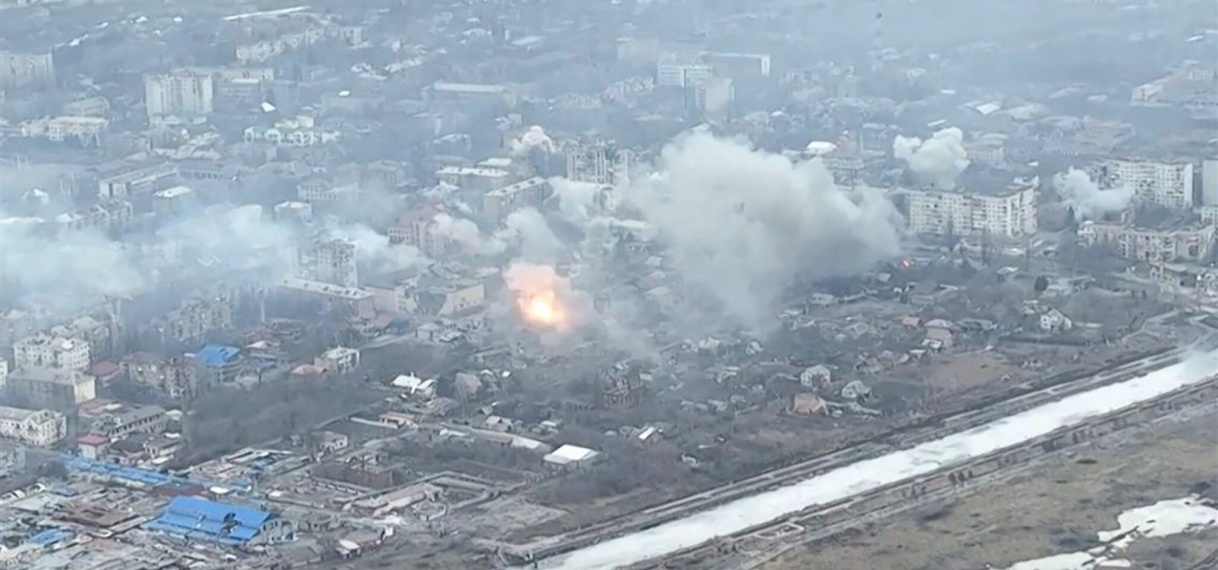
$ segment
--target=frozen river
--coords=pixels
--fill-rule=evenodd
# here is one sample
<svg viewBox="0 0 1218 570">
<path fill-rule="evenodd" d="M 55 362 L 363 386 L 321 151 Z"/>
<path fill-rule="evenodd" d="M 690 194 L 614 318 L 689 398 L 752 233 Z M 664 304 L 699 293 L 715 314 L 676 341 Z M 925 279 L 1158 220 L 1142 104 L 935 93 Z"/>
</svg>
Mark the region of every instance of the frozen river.
<svg viewBox="0 0 1218 570">
<path fill-rule="evenodd" d="M 827 504 L 911 478 L 924 475 L 1050 433 L 1196 383 L 1218 372 L 1218 350 L 1194 355 L 1186 361 L 1127 381 L 1079 394 L 902 451 L 852 464 L 800 482 L 732 502 L 642 531 L 636 532 L 541 561 L 538 568 L 556 570 L 608 570 L 660 557 L 762 524 L 817 505 Z"/>
</svg>

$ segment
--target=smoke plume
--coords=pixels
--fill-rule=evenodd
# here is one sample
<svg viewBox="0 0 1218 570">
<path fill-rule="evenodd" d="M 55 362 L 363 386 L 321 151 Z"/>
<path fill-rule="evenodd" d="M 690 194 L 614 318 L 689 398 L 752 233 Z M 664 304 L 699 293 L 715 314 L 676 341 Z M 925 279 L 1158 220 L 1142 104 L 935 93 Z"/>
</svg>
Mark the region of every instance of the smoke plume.
<svg viewBox="0 0 1218 570">
<path fill-rule="evenodd" d="M 456 245 L 462 252 L 473 255 L 482 255 L 491 256 L 501 254 L 506 248 L 506 244 L 494 238 L 488 238 L 482 235 L 480 228 L 473 221 L 463 218 L 457 218 L 442 212 L 435 215 L 433 219 L 436 223 L 436 232 Z"/>
<path fill-rule="evenodd" d="M 549 180 L 554 192 L 554 197 L 557 201 L 559 214 L 567 221 L 580 225 L 587 223 L 597 214 L 597 198 L 603 187 L 602 185 L 587 182 L 575 181 L 560 177 L 556 177 Z"/>
<path fill-rule="evenodd" d="M 526 208 L 510 213 L 504 223 L 507 229 L 511 231 L 516 237 L 521 260 L 533 263 L 553 263 L 557 261 L 565 249 L 563 242 L 557 237 L 545 218 L 539 211 L 533 208 Z"/>
<path fill-rule="evenodd" d="M 661 173 L 627 189 L 626 198 L 667 239 L 673 264 L 687 284 L 710 294 L 734 321 L 752 326 L 771 322 L 772 311 L 784 288 L 798 275 L 825 277 L 852 275 L 869 269 L 874 263 L 898 253 L 901 221 L 893 205 L 877 192 L 848 193 L 835 186 L 831 175 L 819 160 L 795 163 L 780 155 L 756 151 L 739 142 L 717 138 L 707 133 L 693 133 L 675 141 L 663 151 L 658 167 Z"/>
<path fill-rule="evenodd" d="M 540 126 L 533 125 L 529 127 L 521 136 L 511 141 L 510 146 L 511 153 L 517 156 L 525 155 L 536 149 L 548 152 L 555 152 L 556 148 L 553 142 Z"/>
<path fill-rule="evenodd" d="M 922 181 L 929 183 L 942 190 L 955 189 L 956 179 L 971 163 L 963 146 L 963 134 L 960 129 L 952 127 L 940 130 L 934 133 L 931 138 L 925 141 L 915 137 L 911 138 L 896 136 L 893 145 L 894 156 L 898 159 L 905 161 L 909 167 Z"/>
<path fill-rule="evenodd" d="M 1100 219 L 1107 215 L 1117 213 L 1128 209 L 1133 201 L 1135 193 L 1134 187 L 1126 186 L 1103 191 L 1083 170 L 1072 168 L 1065 172 L 1057 174 L 1054 178 L 1054 187 L 1064 203 L 1074 211 L 1075 220 L 1080 222 L 1090 220 Z"/>
</svg>

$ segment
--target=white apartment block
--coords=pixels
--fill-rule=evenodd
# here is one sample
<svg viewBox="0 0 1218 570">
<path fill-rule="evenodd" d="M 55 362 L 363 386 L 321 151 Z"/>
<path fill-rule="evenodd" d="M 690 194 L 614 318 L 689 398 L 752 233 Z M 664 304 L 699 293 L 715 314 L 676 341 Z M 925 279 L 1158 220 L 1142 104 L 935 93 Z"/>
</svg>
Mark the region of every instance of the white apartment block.
<svg viewBox="0 0 1218 570">
<path fill-rule="evenodd" d="M 91 351 L 89 343 L 83 340 L 39 334 L 21 340 L 13 345 L 14 365 L 17 370 L 26 370 L 34 368 L 54 368 L 85 372 L 90 366 Z"/>
<path fill-rule="evenodd" d="M 1127 159 L 1111 159 L 1100 164 L 1094 178 L 1105 188 L 1128 186 L 1134 188 L 1137 200 L 1144 204 L 1156 204 L 1172 209 L 1191 209 L 1194 205 L 1194 175 L 1193 164 L 1187 161 L 1167 162 Z"/>
<path fill-rule="evenodd" d="M 1013 186 L 1000 193 L 986 194 L 970 194 L 932 190 L 911 191 L 908 195 L 909 219 L 909 228 L 914 233 L 939 236 L 953 235 L 962 237 L 984 235 L 1009 238 L 1019 238 L 1034 234 L 1037 230 L 1037 206 L 1035 186 L 1028 184 Z"/>
<path fill-rule="evenodd" d="M 151 119 L 167 116 L 181 114 L 198 116 L 211 114 L 214 110 L 214 100 L 215 88 L 213 75 L 206 73 L 196 73 L 186 70 L 176 70 L 170 73 L 144 76 L 146 115 Z"/>
<path fill-rule="evenodd" d="M 1212 224 L 1188 224 L 1165 229 L 1140 228 L 1128 225 L 1085 222 L 1077 233 L 1082 244 L 1089 246 L 1107 244 L 1114 247 L 1119 255 L 1125 258 L 1143 261 L 1168 263 L 1198 261 L 1208 258 L 1213 250 L 1217 228 Z"/>
<path fill-rule="evenodd" d="M 1203 160 L 1201 176 L 1202 181 L 1201 200 L 1201 206 L 1207 206 L 1218 207 L 1218 158 Z"/>
<path fill-rule="evenodd" d="M 4 406 L 0 406 L 0 438 L 27 446 L 36 447 L 48 447 L 59 441 L 66 435 L 67 429 L 66 418 L 63 414 L 49 410 L 31 410 Z"/>
<path fill-rule="evenodd" d="M 50 119 L 47 123 L 46 138 L 57 142 L 74 139 L 84 142 L 98 143 L 102 134 L 108 127 L 109 121 L 105 118 L 85 116 L 61 116 Z"/>
<path fill-rule="evenodd" d="M 656 80 L 656 85 L 660 87 L 673 87 L 684 88 L 701 84 L 713 76 L 713 67 L 707 64 L 683 62 L 674 58 L 667 58 L 657 63 Z"/>
<path fill-rule="evenodd" d="M 0 394 L 3 394 L 7 384 L 9 369 L 9 364 L 7 360 L 3 358 L 0 358 Z"/>
</svg>

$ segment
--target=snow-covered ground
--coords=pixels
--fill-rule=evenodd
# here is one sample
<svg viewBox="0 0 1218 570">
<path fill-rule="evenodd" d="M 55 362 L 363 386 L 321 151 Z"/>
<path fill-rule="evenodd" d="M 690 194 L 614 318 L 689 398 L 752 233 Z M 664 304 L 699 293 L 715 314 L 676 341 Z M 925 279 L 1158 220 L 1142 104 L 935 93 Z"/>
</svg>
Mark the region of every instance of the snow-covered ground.
<svg viewBox="0 0 1218 570">
<path fill-rule="evenodd" d="M 1160 538 L 1183 533 L 1201 532 L 1206 529 L 1218 528 L 1218 509 L 1202 503 L 1196 496 L 1182 499 L 1160 501 L 1156 504 L 1128 510 L 1117 517 L 1118 529 L 1098 532 L 1098 540 L 1106 545 L 1084 552 L 1070 553 L 1017 563 L 1006 570 L 1091 570 L 1102 565 L 1109 568 L 1134 567 L 1133 563 L 1119 556 L 1133 542 L 1143 538 Z"/>
<path fill-rule="evenodd" d="M 1073 396 L 975 428 L 888 455 L 855 463 L 797 483 L 736 501 L 646 530 L 627 535 L 542 561 L 539 568 L 558 570 L 609 570 L 659 557 L 795 513 L 813 506 L 830 503 L 908 479 L 932 473 L 944 467 L 960 464 L 971 458 L 1014 446 L 1064 427 L 1078 424 L 1090 418 L 1106 414 L 1198 382 L 1218 372 L 1218 350 L 1192 356 L 1186 361 L 1122 383 L 1107 386 Z"/>
</svg>

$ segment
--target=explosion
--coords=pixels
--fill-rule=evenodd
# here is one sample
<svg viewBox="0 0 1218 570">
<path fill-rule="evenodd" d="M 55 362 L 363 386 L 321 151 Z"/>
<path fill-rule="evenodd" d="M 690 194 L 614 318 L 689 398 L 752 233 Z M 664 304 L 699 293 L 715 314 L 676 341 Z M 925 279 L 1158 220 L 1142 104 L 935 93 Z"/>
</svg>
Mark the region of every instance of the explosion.
<svg viewBox="0 0 1218 570">
<path fill-rule="evenodd" d="M 525 319 L 532 323 L 549 327 L 561 328 L 565 321 L 565 314 L 553 291 L 542 291 L 520 299 L 520 307 Z"/>
</svg>

